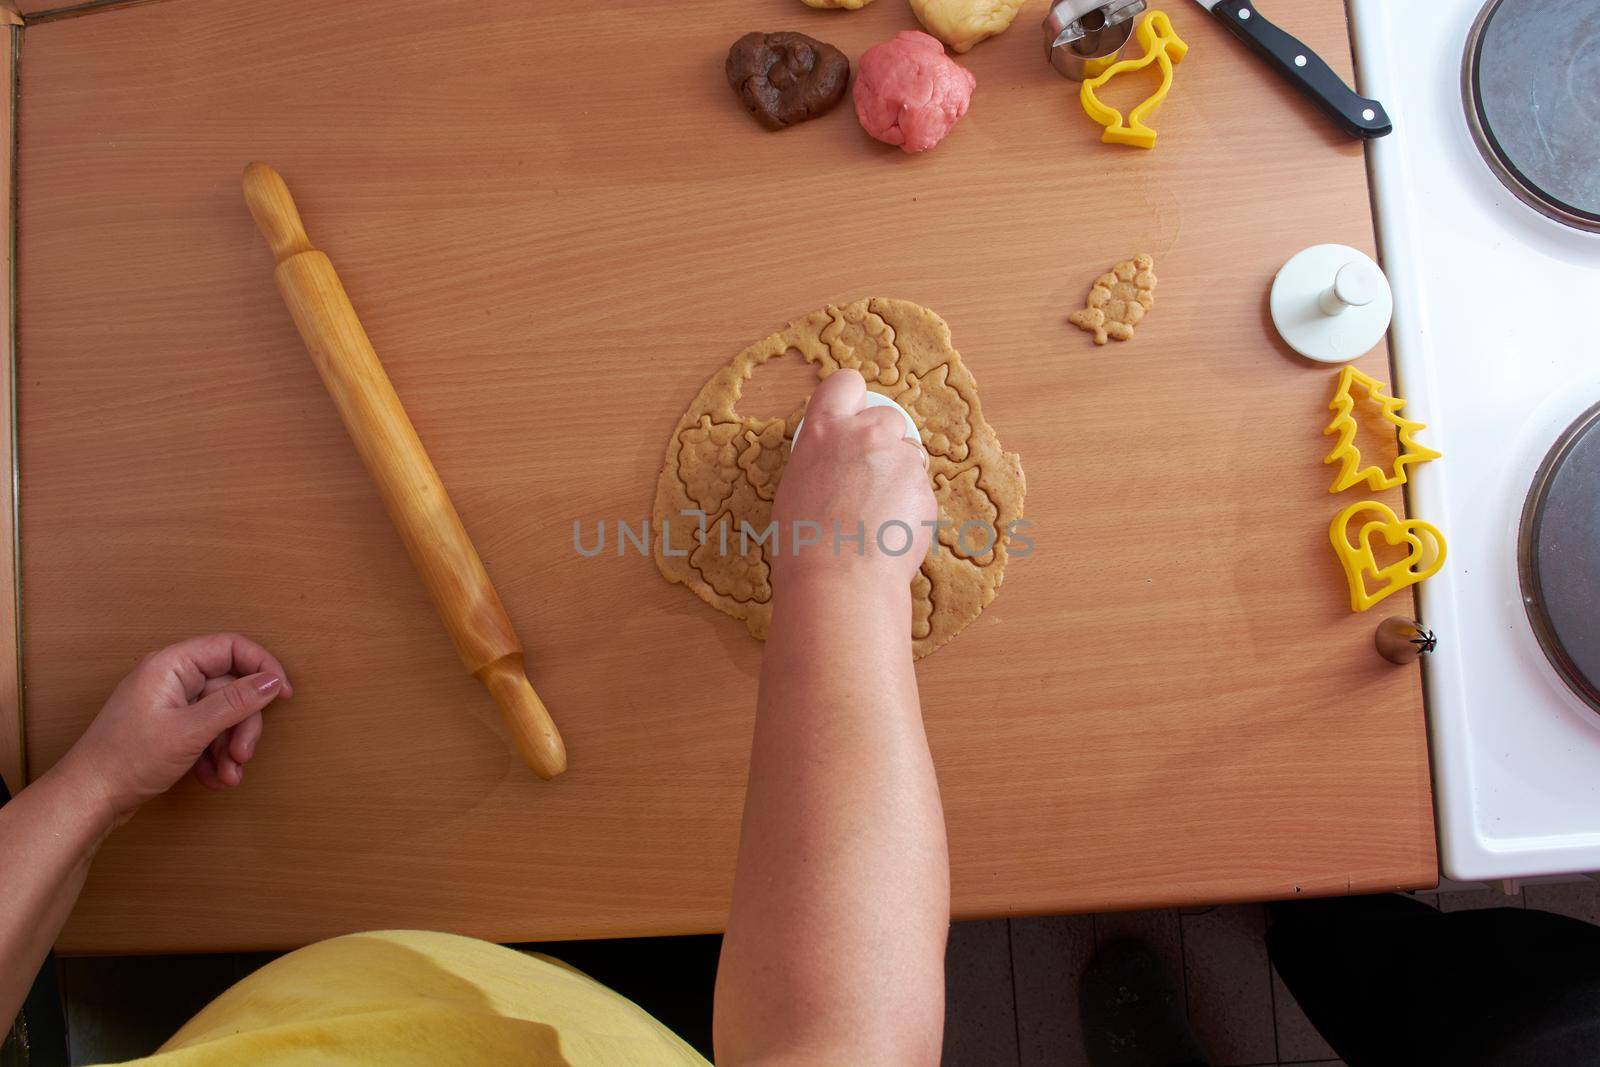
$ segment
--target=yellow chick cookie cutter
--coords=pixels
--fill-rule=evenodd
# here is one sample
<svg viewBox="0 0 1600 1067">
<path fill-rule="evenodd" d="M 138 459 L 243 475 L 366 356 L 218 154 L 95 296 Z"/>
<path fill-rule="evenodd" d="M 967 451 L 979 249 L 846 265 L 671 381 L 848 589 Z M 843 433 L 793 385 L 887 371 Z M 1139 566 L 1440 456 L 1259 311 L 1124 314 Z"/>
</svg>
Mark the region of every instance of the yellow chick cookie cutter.
<svg viewBox="0 0 1600 1067">
<path fill-rule="evenodd" d="M 1183 60 L 1189 46 L 1179 38 L 1165 12 L 1153 10 L 1143 16 L 1136 26 L 1136 36 L 1145 54 L 1138 58 L 1118 61 L 1081 84 L 1080 102 L 1086 114 L 1095 122 L 1105 127 L 1101 138 L 1102 142 L 1124 144 L 1149 149 L 1154 147 L 1158 131 L 1144 124 L 1143 119 L 1160 105 L 1173 85 L 1173 66 Z M 1162 80 L 1155 92 L 1135 106 L 1125 120 L 1121 112 L 1101 102 L 1095 93 L 1111 79 L 1124 72 L 1142 70 L 1153 62 L 1159 65 Z"/>
<path fill-rule="evenodd" d="M 1391 594 L 1429 578 L 1442 568 L 1447 550 L 1443 536 L 1437 528 L 1421 520 L 1401 519 L 1386 505 L 1372 501 L 1362 501 L 1347 507 L 1335 517 L 1329 529 L 1330 539 L 1349 586 L 1352 611 L 1365 611 Z M 1373 539 L 1380 535 L 1389 546 L 1408 546 L 1405 557 L 1384 567 L 1379 566 L 1373 550 Z M 1350 536 L 1351 523 L 1364 513 L 1375 517 L 1360 525 L 1353 541 Z M 1375 592 L 1368 592 L 1368 576 L 1378 585 Z"/>
<path fill-rule="evenodd" d="M 1329 491 L 1338 493 L 1364 480 L 1370 490 L 1378 492 L 1407 482 L 1406 466 L 1441 458 L 1441 453 L 1421 445 L 1414 438 L 1415 433 L 1425 428 L 1425 424 L 1404 417 L 1399 413 L 1406 401 L 1389 395 L 1384 384 L 1348 365 L 1340 372 L 1334 397 L 1328 407 L 1337 414 L 1323 431 L 1324 435 L 1338 433 L 1338 441 L 1323 463 L 1340 463 L 1340 469 Z M 1361 468 L 1362 455 L 1355 442 L 1358 425 L 1354 413 L 1355 399 L 1352 389 L 1356 384 L 1364 388 L 1368 399 L 1378 404 L 1380 417 L 1395 427 L 1398 434 L 1398 453 L 1390 473 L 1375 464 Z"/>
</svg>

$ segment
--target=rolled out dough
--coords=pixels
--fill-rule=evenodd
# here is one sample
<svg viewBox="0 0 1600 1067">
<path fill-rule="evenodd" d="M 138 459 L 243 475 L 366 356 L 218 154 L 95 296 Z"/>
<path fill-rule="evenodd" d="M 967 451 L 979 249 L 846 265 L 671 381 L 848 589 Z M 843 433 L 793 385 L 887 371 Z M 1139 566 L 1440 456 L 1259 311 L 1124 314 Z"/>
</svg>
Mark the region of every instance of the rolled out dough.
<svg viewBox="0 0 1600 1067">
<path fill-rule="evenodd" d="M 914 655 L 920 659 L 954 638 L 998 594 L 1011 547 L 1010 524 L 1022 517 L 1025 484 L 1019 456 L 1005 451 L 982 413 L 975 381 L 951 343 L 948 325 L 934 312 L 908 301 L 873 298 L 819 310 L 743 350 L 710 378 L 679 421 L 668 442 L 653 509 L 653 554 L 666 579 L 689 586 L 704 602 L 744 622 L 754 637 L 765 639 L 771 616 L 770 547 L 748 539 L 740 552 L 741 520 L 758 532 L 771 522 L 772 503 L 803 407 L 784 418 L 747 417 L 736 410 L 744 383 L 767 361 L 794 350 L 815 366 L 819 380 L 842 367 L 860 370 L 871 389 L 898 401 L 914 418 L 930 455 L 930 474 L 942 519 L 950 520 L 912 582 Z M 681 514 L 691 508 L 705 513 L 706 537 L 701 543 L 697 518 Z M 999 533 L 992 543 L 986 530 L 973 525 L 961 537 L 961 525 L 974 519 Z"/>
</svg>

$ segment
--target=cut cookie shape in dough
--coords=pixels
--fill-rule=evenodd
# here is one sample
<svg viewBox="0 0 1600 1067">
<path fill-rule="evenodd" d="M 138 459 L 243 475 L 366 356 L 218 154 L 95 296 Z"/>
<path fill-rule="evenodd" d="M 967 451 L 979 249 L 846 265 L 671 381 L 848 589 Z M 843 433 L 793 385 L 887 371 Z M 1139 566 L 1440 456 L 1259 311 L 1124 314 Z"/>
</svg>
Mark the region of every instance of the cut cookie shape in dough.
<svg viewBox="0 0 1600 1067">
<path fill-rule="evenodd" d="M 828 111 L 842 99 L 849 81 L 849 61 L 837 48 L 797 32 L 759 33 L 746 33 L 731 46 L 724 66 L 727 80 L 747 110 L 766 128 L 777 130 L 814 118 Z"/>
<path fill-rule="evenodd" d="M 938 40 L 915 30 L 903 30 L 890 40 L 871 47 L 860 57 L 853 97 L 858 119 L 865 132 L 910 154 L 927 150 L 940 142 L 968 110 L 976 77 L 947 56 Z"/>
<path fill-rule="evenodd" d="M 922 27 L 958 53 L 965 53 L 978 43 L 1007 29 L 1022 5 L 1023 0 L 909 0 L 911 8 Z"/>
<path fill-rule="evenodd" d="M 876 298 L 823 308 L 743 350 L 708 380 L 678 423 L 668 442 L 653 509 L 653 552 L 659 570 L 670 581 L 686 585 L 711 606 L 745 622 L 752 635 L 765 639 L 771 616 L 773 543 L 756 541 L 771 521 L 772 506 L 802 407 L 783 419 L 742 416 L 736 408 L 744 385 L 764 362 L 793 351 L 815 367 L 818 380 L 843 367 L 860 370 L 872 390 L 897 401 L 910 412 L 930 450 L 929 476 L 943 521 L 931 550 L 912 582 L 912 634 L 914 655 L 919 659 L 951 640 L 997 596 L 1010 551 L 1012 525 L 1022 518 L 1025 484 L 1019 456 L 1004 451 L 980 404 L 975 380 L 952 345 L 948 325 L 932 311 L 907 301 Z M 685 511 L 704 513 L 704 537 L 699 519 Z"/>
<path fill-rule="evenodd" d="M 1069 314 L 1068 321 L 1093 335 L 1095 344 L 1104 345 L 1110 337 L 1123 341 L 1132 339 L 1134 327 L 1153 305 L 1153 294 L 1157 280 L 1153 270 L 1153 258 L 1142 253 L 1129 260 L 1120 262 L 1109 271 L 1096 279 L 1086 300 L 1086 308 Z"/>
</svg>

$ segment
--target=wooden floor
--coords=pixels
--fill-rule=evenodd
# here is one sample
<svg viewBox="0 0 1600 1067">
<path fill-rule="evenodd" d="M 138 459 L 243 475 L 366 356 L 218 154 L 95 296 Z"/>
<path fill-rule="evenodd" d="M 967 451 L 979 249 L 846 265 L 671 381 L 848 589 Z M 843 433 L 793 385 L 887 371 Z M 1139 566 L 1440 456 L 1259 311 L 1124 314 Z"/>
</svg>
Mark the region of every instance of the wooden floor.
<svg viewBox="0 0 1600 1067">
<path fill-rule="evenodd" d="M 1326 1067 L 1340 1063 L 1273 972 L 1266 957 L 1262 906 L 1239 906 L 960 923 L 952 928 L 947 964 L 948 1004 L 944 1063 L 948 1066 L 1086 1065 L 1076 1003 L 1079 977 L 1096 944 L 1123 935 L 1139 936 L 1167 961 L 1174 984 L 1182 990 L 1191 1021 L 1215 1067 L 1291 1064 Z M 261 953 L 212 956 L 65 959 L 61 963 L 74 1064 L 116 1061 L 148 1053 L 218 992 L 272 957 Z M 610 944 L 575 944 L 550 950 L 629 994 L 697 1045 L 707 1046 L 716 937 Z M 1477 889 L 1415 895 L 1448 911 L 1497 906 L 1529 906 L 1600 924 L 1600 883 L 1583 882 L 1531 886 L 1514 896 Z M 629 985 L 663 973 L 672 980 L 667 1002 L 659 990 Z"/>
</svg>

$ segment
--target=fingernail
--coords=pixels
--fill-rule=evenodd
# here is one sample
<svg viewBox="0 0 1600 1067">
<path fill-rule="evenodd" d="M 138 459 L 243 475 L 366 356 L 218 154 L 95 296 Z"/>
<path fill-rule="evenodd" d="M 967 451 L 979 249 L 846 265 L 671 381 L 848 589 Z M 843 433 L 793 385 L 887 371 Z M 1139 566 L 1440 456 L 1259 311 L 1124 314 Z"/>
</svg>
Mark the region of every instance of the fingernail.
<svg viewBox="0 0 1600 1067">
<path fill-rule="evenodd" d="M 247 743 L 245 750 L 245 759 L 248 760 L 252 758 L 256 747 L 257 742 L 252 740 Z"/>
<path fill-rule="evenodd" d="M 268 673 L 260 676 L 255 680 L 254 685 L 260 695 L 270 695 L 282 686 L 282 678 L 274 673 Z"/>
</svg>

